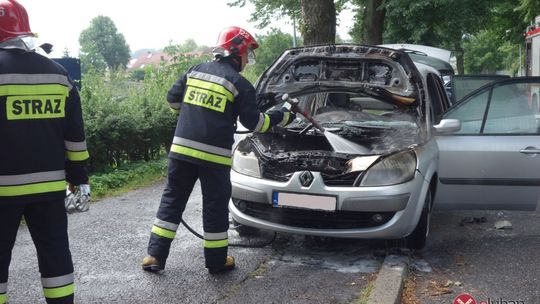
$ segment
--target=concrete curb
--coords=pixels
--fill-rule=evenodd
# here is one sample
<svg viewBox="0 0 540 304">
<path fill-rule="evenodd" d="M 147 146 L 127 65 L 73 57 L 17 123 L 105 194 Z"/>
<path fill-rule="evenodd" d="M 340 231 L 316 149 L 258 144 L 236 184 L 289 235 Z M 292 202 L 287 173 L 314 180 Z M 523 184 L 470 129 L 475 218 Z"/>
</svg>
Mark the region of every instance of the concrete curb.
<svg viewBox="0 0 540 304">
<path fill-rule="evenodd" d="M 369 304 L 397 304 L 401 303 L 401 298 L 403 287 L 407 274 L 409 260 L 407 256 L 388 255 L 385 259 L 380 269 L 376 280 L 367 302 Z"/>
</svg>

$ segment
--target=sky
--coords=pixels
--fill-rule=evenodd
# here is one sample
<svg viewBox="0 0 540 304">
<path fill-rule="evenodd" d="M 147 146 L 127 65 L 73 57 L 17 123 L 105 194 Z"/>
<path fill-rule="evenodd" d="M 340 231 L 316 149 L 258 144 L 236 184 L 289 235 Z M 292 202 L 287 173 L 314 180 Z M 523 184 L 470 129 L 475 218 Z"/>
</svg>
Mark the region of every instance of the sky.
<svg viewBox="0 0 540 304">
<path fill-rule="evenodd" d="M 250 5 L 243 8 L 231 7 L 227 6 L 228 0 L 154 0 L 146 1 L 136 0 L 126 1 L 104 0 L 18 0 L 28 11 L 32 32 L 39 34 L 39 43 L 47 42 L 54 45 L 53 52 L 49 57 L 61 57 L 67 47 L 70 56 L 78 57 L 79 51 L 78 39 L 81 32 L 90 26 L 91 19 L 99 15 L 103 15 L 112 19 L 116 26 L 119 33 L 123 34 L 132 52 L 143 48 L 160 49 L 172 43 L 179 44 L 188 39 L 194 39 L 198 45 L 212 46 L 216 42 L 218 34 L 223 28 L 233 25 L 242 27 L 254 35 L 266 35 L 272 26 L 279 28 L 284 32 L 292 34 L 292 22 L 282 21 L 277 21 L 266 29 L 255 29 L 255 23 L 248 22 L 252 9 Z M 342 39 L 349 39 L 348 31 L 352 25 L 352 15 L 351 11 L 345 11 L 339 17 L 341 25 L 336 29 Z"/>
</svg>

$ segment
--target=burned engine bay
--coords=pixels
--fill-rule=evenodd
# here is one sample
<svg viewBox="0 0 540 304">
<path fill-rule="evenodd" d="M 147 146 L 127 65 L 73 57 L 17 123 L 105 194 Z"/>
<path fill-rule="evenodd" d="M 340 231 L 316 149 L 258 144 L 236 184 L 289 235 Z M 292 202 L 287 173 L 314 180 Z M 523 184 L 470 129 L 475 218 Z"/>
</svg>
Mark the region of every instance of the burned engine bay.
<svg viewBox="0 0 540 304">
<path fill-rule="evenodd" d="M 321 172 L 327 185 L 337 185 L 352 186 L 362 172 L 353 168 L 352 160 L 360 156 L 372 155 L 383 155 L 405 149 L 421 142 L 422 133 L 415 122 L 393 119 L 378 115 L 353 110 L 333 109 L 313 116 L 327 131 L 359 145 L 365 149 L 356 154 L 347 154 L 335 152 L 324 134 L 311 126 L 307 120 L 298 115 L 296 121 L 284 128 L 275 127 L 267 133 L 253 133 L 238 144 L 238 152 L 245 153 L 254 153 L 259 160 L 262 177 L 267 179 L 279 181 L 287 181 L 294 172 L 306 170 Z M 407 118 L 411 117 L 404 114 Z"/>
</svg>

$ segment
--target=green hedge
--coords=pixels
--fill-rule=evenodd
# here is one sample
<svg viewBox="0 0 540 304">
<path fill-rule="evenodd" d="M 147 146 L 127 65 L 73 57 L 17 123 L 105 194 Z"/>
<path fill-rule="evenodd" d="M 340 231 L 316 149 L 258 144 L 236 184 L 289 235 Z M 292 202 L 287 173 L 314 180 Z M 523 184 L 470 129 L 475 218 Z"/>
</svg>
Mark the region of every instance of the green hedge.
<svg viewBox="0 0 540 304">
<path fill-rule="evenodd" d="M 157 180 L 165 176 L 167 171 L 167 158 L 159 158 L 159 159 L 148 161 L 143 161 L 132 163 L 121 168 L 109 169 L 105 172 L 95 173 L 90 176 L 91 183 L 92 195 L 95 198 L 121 193 L 126 190 L 140 185 L 147 184 L 153 180 Z"/>
<path fill-rule="evenodd" d="M 91 172 L 108 170 L 106 168 L 118 168 L 123 165 L 142 160 L 147 161 L 160 157 L 169 149 L 172 139 L 176 122 L 176 117 L 170 110 L 166 101 L 166 95 L 176 79 L 192 65 L 208 60 L 208 58 L 189 58 L 177 55 L 173 63 L 155 68 L 151 67 L 146 68 L 144 72 L 144 79 L 140 81 L 140 71 L 133 77 L 125 71 L 118 71 L 105 73 L 89 72 L 83 75 L 81 97 L 87 142 L 90 155 L 89 168 Z"/>
</svg>

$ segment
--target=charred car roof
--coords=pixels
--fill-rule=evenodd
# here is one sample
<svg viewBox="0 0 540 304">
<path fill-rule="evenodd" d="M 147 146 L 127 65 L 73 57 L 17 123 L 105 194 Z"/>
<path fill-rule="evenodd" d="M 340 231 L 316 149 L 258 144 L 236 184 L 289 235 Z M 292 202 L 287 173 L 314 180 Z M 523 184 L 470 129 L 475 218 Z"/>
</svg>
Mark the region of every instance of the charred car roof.
<svg viewBox="0 0 540 304">
<path fill-rule="evenodd" d="M 422 83 L 420 75 L 411 58 L 403 51 L 381 47 L 368 45 L 338 44 L 340 45 L 321 45 L 288 49 L 270 66 L 260 78 L 256 86 L 259 108 L 265 110 L 279 102 L 280 98 L 275 97 L 286 93 L 293 97 L 297 95 L 326 91 L 337 91 L 355 93 L 362 93 L 379 97 L 399 106 L 416 106 L 420 101 Z"/>
</svg>

